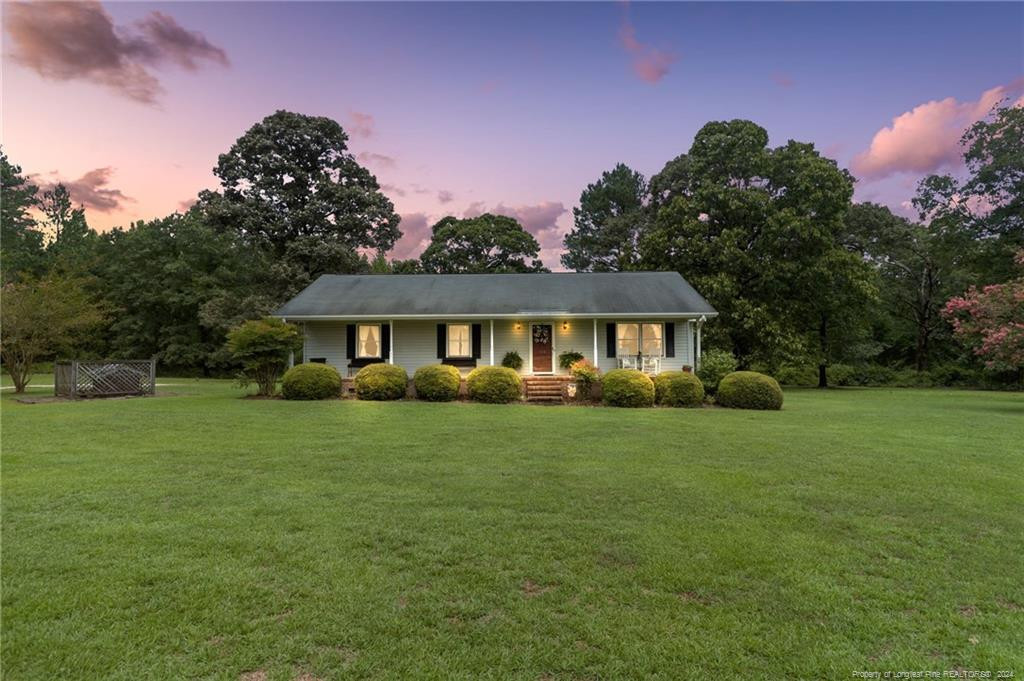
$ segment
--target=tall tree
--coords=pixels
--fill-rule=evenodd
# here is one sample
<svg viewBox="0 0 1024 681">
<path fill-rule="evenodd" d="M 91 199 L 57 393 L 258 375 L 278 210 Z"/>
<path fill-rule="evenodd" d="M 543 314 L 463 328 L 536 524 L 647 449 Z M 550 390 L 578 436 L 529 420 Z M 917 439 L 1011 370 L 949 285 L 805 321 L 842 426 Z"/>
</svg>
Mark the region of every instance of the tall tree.
<svg viewBox="0 0 1024 681">
<path fill-rule="evenodd" d="M 15 281 L 21 278 L 42 275 L 45 265 L 44 237 L 30 211 L 38 206 L 37 193 L 39 188 L 22 175 L 22 168 L 9 162 L 7 154 L 0 149 L 0 268 L 3 282 Z"/>
<path fill-rule="evenodd" d="M 540 272 L 546 270 L 538 258 L 540 247 L 536 239 L 512 218 L 487 213 L 473 218 L 460 219 L 450 216 L 444 218 L 433 226 L 431 242 L 420 256 L 423 271 L 431 273 L 487 273 Z"/>
<path fill-rule="evenodd" d="M 337 121 L 279 110 L 253 126 L 220 157 L 214 171 L 222 185 L 221 192 L 203 191 L 199 202 L 211 223 L 225 230 L 233 230 L 279 259 L 288 255 L 289 246 L 301 238 L 351 250 L 370 249 L 382 252 L 389 251 L 400 236 L 399 219 L 390 200 L 382 193 L 375 177 L 357 162 L 347 147 L 348 136 Z M 308 246 L 292 256 L 312 255 Z"/>
<path fill-rule="evenodd" d="M 78 344 L 82 335 L 94 328 L 102 321 L 102 310 L 79 280 L 51 274 L 43 279 L 12 282 L 4 285 L 2 291 L 3 304 L 0 308 L 0 353 L 5 367 L 12 379 L 16 393 L 23 393 L 31 378 L 34 366 L 38 361 L 52 358 L 57 353 L 70 350 Z"/>
<path fill-rule="evenodd" d="M 644 176 L 619 162 L 611 171 L 604 172 L 598 181 L 586 187 L 580 197 L 580 205 L 574 209 L 574 227 L 564 238 L 565 253 L 560 257 L 563 266 L 576 271 L 618 271 L 632 269 L 639 259 L 637 244 L 645 214 L 644 209 L 647 187 Z"/>
<path fill-rule="evenodd" d="M 864 360 L 871 354 L 872 306 L 878 302 L 878 287 L 876 274 L 859 254 L 840 246 L 829 251 L 803 273 L 806 284 L 814 294 L 805 299 L 802 312 L 807 315 L 807 324 L 810 337 L 807 343 L 808 353 L 818 366 L 818 388 L 828 388 L 828 366 L 836 362 Z"/>
<path fill-rule="evenodd" d="M 685 159 L 677 158 L 656 179 L 658 200 L 653 203 L 654 219 L 641 241 L 642 264 L 649 268 L 678 270 L 698 288 L 720 312 L 708 343 L 724 343 L 745 366 L 757 358 L 773 362 L 792 355 L 806 356 L 808 333 L 816 287 L 809 286 L 807 272 L 820 270 L 820 262 L 834 253 L 843 218 L 852 194 L 852 179 L 832 161 L 819 155 L 811 145 L 792 141 L 778 148 L 769 148 L 767 131 L 749 121 L 710 122 L 699 131 Z"/>
<path fill-rule="evenodd" d="M 263 252 L 244 242 L 233 233 L 216 231 L 203 223 L 195 211 L 182 215 L 175 214 L 162 219 L 134 223 L 128 230 L 116 229 L 106 235 L 97 279 L 103 282 L 104 296 L 114 312 L 108 334 L 111 352 L 116 355 L 155 357 L 165 366 L 202 369 L 205 373 L 225 367 L 229 360 L 223 346 L 227 331 L 240 321 L 271 312 L 279 302 L 267 272 L 272 265 Z"/>
<path fill-rule="evenodd" d="M 43 192 L 39 204 L 40 209 L 44 215 L 50 231 L 51 242 L 60 242 L 64 228 L 75 218 L 76 211 L 73 209 L 70 194 L 64 184 L 60 183 Z"/>
<path fill-rule="evenodd" d="M 83 275 L 89 268 L 99 242 L 99 236 L 87 224 L 84 207 L 74 208 L 70 194 L 65 185 L 59 183 L 43 193 L 40 202 L 40 209 L 44 214 L 50 233 L 50 239 L 47 245 L 47 253 L 52 256 L 52 266 L 64 272 L 74 275 Z"/>
<path fill-rule="evenodd" d="M 963 159 L 968 173 L 963 180 L 947 175 L 934 175 L 923 178 L 913 202 L 921 218 L 931 231 L 960 238 L 966 234 L 971 241 L 970 249 L 962 254 L 962 264 L 978 284 L 1003 282 L 1014 276 L 1013 255 L 1024 246 L 1024 106 L 997 107 L 991 115 L 971 126 L 962 137 Z"/>
<path fill-rule="evenodd" d="M 948 331 L 940 315 L 941 306 L 955 292 L 962 291 L 970 277 L 962 262 L 970 258 L 974 240 L 966 231 L 953 229 L 954 224 L 947 225 L 947 229 L 930 228 L 895 215 L 886 207 L 870 203 L 852 205 L 846 219 L 848 236 L 880 276 L 883 305 L 894 322 L 896 332 L 892 350 L 909 357 L 918 371 L 925 371 L 930 365 L 937 339 Z"/>
</svg>

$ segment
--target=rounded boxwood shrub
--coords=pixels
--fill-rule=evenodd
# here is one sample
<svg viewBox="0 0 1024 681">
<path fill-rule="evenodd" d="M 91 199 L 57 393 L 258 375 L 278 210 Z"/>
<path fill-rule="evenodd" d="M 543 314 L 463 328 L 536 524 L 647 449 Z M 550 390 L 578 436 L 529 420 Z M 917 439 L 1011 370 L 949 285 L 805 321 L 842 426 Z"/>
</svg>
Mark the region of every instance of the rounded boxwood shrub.
<svg viewBox="0 0 1024 681">
<path fill-rule="evenodd" d="M 374 363 L 366 366 L 359 370 L 354 379 L 354 387 L 358 398 L 366 400 L 394 400 L 403 398 L 406 393 L 408 382 L 408 376 L 403 368 L 396 365 L 380 363 Z"/>
<path fill-rule="evenodd" d="M 783 401 L 783 393 L 777 381 L 771 377 L 754 371 L 739 371 L 728 374 L 720 381 L 716 395 L 716 401 L 719 405 L 732 408 L 747 409 L 776 410 L 781 409 Z"/>
<path fill-rule="evenodd" d="M 606 374 L 603 380 L 603 400 L 606 405 L 620 407 L 648 407 L 653 406 L 655 398 L 655 386 L 651 378 L 639 370 L 633 369 L 613 369 Z"/>
<path fill-rule="evenodd" d="M 681 371 L 666 371 L 661 373 L 654 379 L 655 389 L 655 400 L 657 404 L 673 407 L 694 407 L 699 406 L 703 403 L 704 395 L 704 388 L 701 380 L 691 373 Z"/>
<path fill-rule="evenodd" d="M 490 403 L 508 403 L 520 399 L 522 386 L 521 379 L 514 369 L 505 367 L 485 366 L 477 368 L 470 372 L 467 378 L 467 389 L 470 399 L 481 402 Z"/>
<path fill-rule="evenodd" d="M 285 399 L 294 400 L 318 400 L 336 398 L 340 396 L 342 388 L 342 378 L 336 369 L 330 365 L 317 363 L 305 363 L 293 367 L 284 374 L 282 381 L 282 394 Z"/>
<path fill-rule="evenodd" d="M 461 382 L 460 372 L 454 366 L 438 364 L 421 366 L 414 374 L 413 381 L 418 399 L 430 401 L 451 401 L 457 398 Z"/>
</svg>

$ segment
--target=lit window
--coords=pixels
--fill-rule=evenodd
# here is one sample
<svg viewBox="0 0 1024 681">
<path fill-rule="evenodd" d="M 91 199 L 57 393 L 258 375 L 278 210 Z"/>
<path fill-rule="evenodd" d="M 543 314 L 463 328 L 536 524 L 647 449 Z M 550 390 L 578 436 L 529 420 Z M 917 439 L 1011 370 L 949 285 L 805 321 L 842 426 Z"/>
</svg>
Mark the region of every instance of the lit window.
<svg viewBox="0 0 1024 681">
<path fill-rule="evenodd" d="M 470 325 L 466 324 L 448 324 L 448 346 L 447 357 L 471 357 L 471 342 Z"/>
<path fill-rule="evenodd" d="M 639 351 L 639 325 L 634 323 L 627 324 L 617 324 L 617 354 L 623 356 L 636 355 Z"/>
<path fill-rule="evenodd" d="M 663 340 L 663 325 L 658 323 L 620 323 L 616 325 L 617 337 L 617 355 L 622 356 L 634 356 L 638 354 L 658 357 L 663 356 L 664 345 Z"/>
<path fill-rule="evenodd" d="M 663 328 L 662 324 L 643 324 L 641 329 L 642 351 L 643 355 L 656 356 L 662 356 L 663 352 Z"/>
<path fill-rule="evenodd" d="M 357 352 L 358 358 L 377 358 L 381 357 L 381 346 L 380 337 L 381 329 L 380 325 L 374 324 L 361 324 L 357 326 L 358 335 Z"/>
</svg>

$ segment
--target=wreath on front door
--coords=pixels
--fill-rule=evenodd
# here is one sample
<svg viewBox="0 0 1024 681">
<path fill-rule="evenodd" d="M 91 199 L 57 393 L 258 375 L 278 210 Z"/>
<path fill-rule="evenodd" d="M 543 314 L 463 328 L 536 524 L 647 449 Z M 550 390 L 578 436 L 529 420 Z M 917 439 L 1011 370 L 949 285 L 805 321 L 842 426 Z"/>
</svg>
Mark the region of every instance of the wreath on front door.
<svg viewBox="0 0 1024 681">
<path fill-rule="evenodd" d="M 533 343 L 546 344 L 550 343 L 550 327 L 544 326 L 533 326 Z"/>
</svg>

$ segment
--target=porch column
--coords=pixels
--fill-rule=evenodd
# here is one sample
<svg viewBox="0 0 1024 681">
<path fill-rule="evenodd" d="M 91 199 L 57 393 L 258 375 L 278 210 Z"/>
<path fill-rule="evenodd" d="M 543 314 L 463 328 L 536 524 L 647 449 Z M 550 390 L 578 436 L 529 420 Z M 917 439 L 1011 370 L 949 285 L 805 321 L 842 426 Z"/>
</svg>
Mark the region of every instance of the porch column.
<svg viewBox="0 0 1024 681">
<path fill-rule="evenodd" d="M 289 351 L 288 367 L 290 368 L 294 367 L 295 359 L 294 354 L 294 350 Z M 282 318 L 283 323 L 287 323 L 287 318 Z"/>
<path fill-rule="evenodd" d="M 697 368 L 696 363 L 695 336 L 695 328 L 694 321 L 691 319 L 686 321 L 687 333 L 687 341 L 690 349 L 691 357 L 691 363 L 695 372 Z"/>
<path fill-rule="evenodd" d="M 494 367 L 494 321 L 492 318 L 489 322 L 489 335 L 490 365 Z"/>
<path fill-rule="evenodd" d="M 597 335 L 598 325 L 596 317 L 593 320 L 593 359 L 594 367 L 597 367 L 599 362 L 598 353 L 598 344 Z"/>
<path fill-rule="evenodd" d="M 702 325 L 705 318 L 701 317 L 696 326 L 696 353 L 694 367 L 695 372 L 699 367 L 701 355 L 701 337 Z"/>
<path fill-rule="evenodd" d="M 389 324 L 390 339 L 389 348 L 388 363 L 393 364 L 395 341 L 395 335 L 394 324 L 393 320 L 389 320 L 388 324 Z"/>
</svg>

